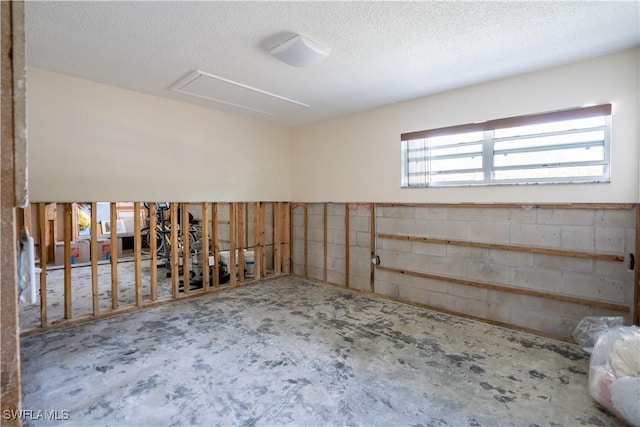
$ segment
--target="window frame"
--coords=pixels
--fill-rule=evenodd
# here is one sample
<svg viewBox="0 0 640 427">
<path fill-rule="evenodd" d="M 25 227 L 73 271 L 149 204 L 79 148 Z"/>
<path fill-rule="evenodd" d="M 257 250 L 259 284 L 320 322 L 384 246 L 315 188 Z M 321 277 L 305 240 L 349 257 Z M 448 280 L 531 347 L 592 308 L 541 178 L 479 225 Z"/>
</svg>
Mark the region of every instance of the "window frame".
<svg viewBox="0 0 640 427">
<path fill-rule="evenodd" d="M 444 127 L 401 134 L 401 188 L 504 185 L 518 185 L 588 183 L 610 183 L 611 147 L 611 118 L 612 104 L 599 105 L 492 120 L 476 123 Z M 557 150 L 584 147 L 603 147 L 603 160 L 585 160 L 573 162 L 544 163 L 523 165 L 519 167 L 509 166 L 494 166 L 495 152 L 516 153 L 519 149 L 495 150 L 496 142 L 517 139 L 532 139 L 536 135 L 497 138 L 493 135 L 495 130 L 580 119 L 592 118 L 594 117 L 604 117 L 604 125 L 590 129 L 604 132 L 604 137 L 592 142 L 584 142 L 560 144 L 543 146 L 538 150 L 527 148 L 520 149 L 524 152 Z M 428 178 L 433 175 L 426 167 L 424 174 L 424 183 L 409 184 L 409 141 L 424 140 L 428 138 L 464 134 L 472 132 L 482 132 L 482 165 L 481 169 L 439 171 L 439 175 L 468 172 L 473 171 L 477 173 L 482 172 L 483 180 L 432 181 Z M 494 172 L 504 170 L 522 171 L 528 169 L 539 169 L 582 166 L 593 166 L 591 165 L 603 166 L 602 174 L 583 177 L 572 176 L 568 177 L 559 176 L 539 178 L 521 178 L 499 179 L 494 177 Z M 558 135 L 569 135 L 573 131 L 558 131 Z M 554 132 L 546 132 L 538 135 L 550 136 Z M 425 153 L 425 160 L 428 158 L 427 148 L 422 148 Z M 588 128 L 582 128 L 579 132 L 588 132 Z M 478 141 L 470 143 L 478 146 Z M 423 172 L 413 174 L 419 176 Z"/>
</svg>

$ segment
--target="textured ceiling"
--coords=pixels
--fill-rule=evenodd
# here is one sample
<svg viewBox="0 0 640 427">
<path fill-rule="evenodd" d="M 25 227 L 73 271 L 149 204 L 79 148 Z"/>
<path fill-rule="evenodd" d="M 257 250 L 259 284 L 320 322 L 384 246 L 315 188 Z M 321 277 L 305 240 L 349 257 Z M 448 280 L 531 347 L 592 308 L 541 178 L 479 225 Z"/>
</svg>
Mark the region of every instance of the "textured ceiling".
<svg viewBox="0 0 640 427">
<path fill-rule="evenodd" d="M 290 126 L 295 126 L 471 84 L 563 64 L 640 44 L 640 2 L 593 1 L 493 2 L 248 2 L 42 2 L 28 1 L 26 5 L 27 59 L 28 65 L 145 93 L 254 117 Z M 309 105 L 286 109 L 267 116 L 251 111 L 172 91 L 171 87 L 195 69 Z M 328 59 L 307 68 L 292 67 L 270 56 L 268 50 L 290 33 L 301 33 L 331 51 Z"/>
</svg>

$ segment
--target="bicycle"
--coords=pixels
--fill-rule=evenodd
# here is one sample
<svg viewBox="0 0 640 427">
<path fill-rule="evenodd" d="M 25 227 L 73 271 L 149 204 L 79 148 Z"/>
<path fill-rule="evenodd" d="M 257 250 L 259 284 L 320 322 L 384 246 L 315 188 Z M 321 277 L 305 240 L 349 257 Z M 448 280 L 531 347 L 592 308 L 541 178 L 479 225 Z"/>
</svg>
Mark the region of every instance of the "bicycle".
<svg viewBox="0 0 640 427">
<path fill-rule="evenodd" d="M 164 258 L 169 258 L 171 251 L 171 223 L 167 219 L 165 214 L 169 207 L 169 203 L 164 202 L 156 203 L 156 224 L 155 228 L 156 242 L 156 254 Z M 193 220 L 192 214 L 189 214 L 189 245 L 191 249 L 197 241 L 197 228 L 194 226 L 198 224 L 198 220 Z M 140 231 L 144 236 L 144 246 L 143 251 L 150 252 L 152 235 L 150 228 L 146 227 Z M 182 248 L 182 232 L 180 226 L 180 211 L 179 209 L 178 220 L 178 249 Z M 146 203 L 143 205 L 150 211 L 150 206 Z"/>
</svg>

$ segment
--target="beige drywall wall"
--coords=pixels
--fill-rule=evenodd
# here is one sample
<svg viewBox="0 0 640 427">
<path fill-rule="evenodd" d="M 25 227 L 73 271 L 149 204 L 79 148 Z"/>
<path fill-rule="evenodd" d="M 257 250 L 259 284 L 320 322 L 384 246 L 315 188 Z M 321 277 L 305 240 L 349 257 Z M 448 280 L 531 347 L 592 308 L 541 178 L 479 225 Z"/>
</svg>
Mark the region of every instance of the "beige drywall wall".
<svg viewBox="0 0 640 427">
<path fill-rule="evenodd" d="M 290 130 L 285 127 L 108 86 L 34 68 L 28 68 L 28 92 L 29 191 L 31 201 L 209 201 L 290 200 Z"/>
<path fill-rule="evenodd" d="M 639 52 L 636 48 L 560 67 L 482 84 L 395 104 L 294 129 L 292 135 L 292 198 L 297 201 L 456 202 L 633 202 L 640 201 L 638 168 L 639 66 Z M 400 189 L 400 133 L 446 126 L 609 102 L 613 103 L 612 134 L 612 182 L 608 184 L 462 187 L 455 188 Z"/>
</svg>

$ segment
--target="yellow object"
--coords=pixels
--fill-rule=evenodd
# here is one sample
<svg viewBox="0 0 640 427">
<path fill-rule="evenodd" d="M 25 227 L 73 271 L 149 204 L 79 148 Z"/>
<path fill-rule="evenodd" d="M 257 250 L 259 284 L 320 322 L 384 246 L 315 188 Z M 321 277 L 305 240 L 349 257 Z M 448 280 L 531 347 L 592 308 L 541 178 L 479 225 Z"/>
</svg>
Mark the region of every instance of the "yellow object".
<svg viewBox="0 0 640 427">
<path fill-rule="evenodd" d="M 88 214 L 84 211 L 82 209 L 78 209 L 77 211 L 77 215 L 78 225 L 80 229 L 84 229 L 90 226 L 91 220 L 89 214 Z"/>
</svg>

